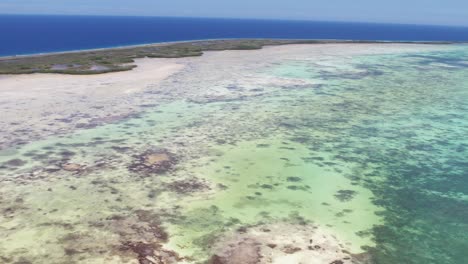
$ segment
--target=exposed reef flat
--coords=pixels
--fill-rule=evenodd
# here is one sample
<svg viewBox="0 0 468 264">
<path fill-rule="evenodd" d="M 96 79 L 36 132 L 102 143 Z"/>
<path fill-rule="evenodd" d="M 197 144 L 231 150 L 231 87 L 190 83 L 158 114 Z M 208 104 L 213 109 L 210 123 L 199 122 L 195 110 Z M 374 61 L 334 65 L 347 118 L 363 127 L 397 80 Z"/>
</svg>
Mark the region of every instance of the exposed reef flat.
<svg viewBox="0 0 468 264">
<path fill-rule="evenodd" d="M 137 59 L 138 68 L 132 71 L 112 74 L 85 76 L 80 76 L 49 74 L 15 75 L 4 76 L 0 79 L 1 85 L 0 91 L 1 95 L 0 102 L 2 106 L 1 130 L 3 135 L 0 141 L 0 148 L 24 143 L 34 138 L 59 133 L 63 134 L 76 129 L 83 129 L 95 127 L 105 123 L 117 122 L 131 118 L 145 109 L 156 106 L 167 91 L 158 89 L 160 81 L 184 68 L 182 63 L 165 59 Z M 36 123 L 39 127 L 32 128 L 30 123 L 23 123 L 26 119 Z"/>
<path fill-rule="evenodd" d="M 255 57 L 249 58 L 244 56 L 254 51 L 227 51 L 219 53 L 206 52 L 203 58 L 176 58 L 172 59 L 162 58 L 154 59 L 148 58 L 136 59 L 135 64 L 139 66 L 131 71 L 92 75 L 29 74 L 25 75 L 0 75 L 0 103 L 2 107 L 2 117 L 0 121 L 0 149 L 23 144 L 32 140 L 58 134 L 65 134 L 77 129 L 93 128 L 102 124 L 117 122 L 132 118 L 148 109 L 151 109 L 176 98 L 196 103 L 231 101 L 235 102 L 240 99 L 264 94 L 262 86 L 282 87 L 284 89 L 298 89 L 311 86 L 319 87 L 324 80 L 315 79 L 289 78 L 252 74 L 260 68 L 302 55 L 313 59 L 317 56 L 340 56 L 366 54 L 384 54 L 390 52 L 403 53 L 408 51 L 445 49 L 449 46 L 442 45 L 394 44 L 317 44 L 315 45 L 298 45 L 274 46 L 256 51 Z M 216 75 L 210 76 L 214 66 L 219 68 Z M 296 50 L 302 54 L 291 55 L 289 50 Z M 191 79 L 186 82 L 179 80 L 178 76 Z M 368 71 L 360 70 L 357 74 L 368 74 Z M 204 80 L 210 83 L 206 88 Z M 194 76 L 188 76 L 195 70 Z M 175 78 L 166 79 L 171 75 Z"/>
<path fill-rule="evenodd" d="M 468 51 L 465 45 L 338 43 L 269 46 L 258 50 L 206 51 L 203 56 L 176 58 L 136 58 L 134 70 L 85 76 L 42 73 L 0 76 L 0 242 L 0 263 L 84 263 L 88 264 L 121 263 L 150 264 L 173 263 L 367 263 L 464 263 L 468 241 L 468 201 L 466 152 L 468 148 L 468 92 Z"/>
</svg>

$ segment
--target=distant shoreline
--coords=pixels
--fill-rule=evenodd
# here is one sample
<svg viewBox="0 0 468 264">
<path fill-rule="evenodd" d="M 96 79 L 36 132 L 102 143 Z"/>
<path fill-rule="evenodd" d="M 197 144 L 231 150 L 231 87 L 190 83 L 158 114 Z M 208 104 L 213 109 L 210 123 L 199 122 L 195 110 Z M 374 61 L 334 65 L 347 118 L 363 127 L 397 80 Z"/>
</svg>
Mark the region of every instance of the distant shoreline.
<svg viewBox="0 0 468 264">
<path fill-rule="evenodd" d="M 144 45 L 167 44 L 213 40 L 259 39 L 282 40 L 324 40 L 347 41 L 390 41 L 400 42 L 404 41 L 417 42 L 468 42 L 468 27 L 449 26 L 358 22 L 342 21 L 314 21 L 304 20 L 250 19 L 170 17 L 94 16 L 35 16 L 0 16 L 0 27 L 6 39 L 0 45 L 0 57 L 48 55 L 67 52 L 77 52 L 107 49 L 139 47 Z"/>
<path fill-rule="evenodd" d="M 175 58 L 201 56 L 204 51 L 235 50 L 257 50 L 267 46 L 287 45 L 296 44 L 415 44 L 442 45 L 465 44 L 468 42 L 450 41 L 392 41 L 370 40 L 347 40 L 325 39 L 236 39 L 212 39 L 183 41 L 165 42 L 92 49 L 22 55 L 0 57 L 0 74 L 16 74 L 49 73 L 75 74 L 79 75 L 96 74 L 130 70 L 137 66 L 133 64 L 134 59 L 147 57 L 152 58 Z"/>
<path fill-rule="evenodd" d="M 310 43 L 300 43 L 303 44 L 335 44 L 346 43 L 389 44 L 433 44 L 437 45 L 446 44 L 444 45 L 453 44 L 468 44 L 468 42 L 462 41 L 396 41 L 374 40 L 352 40 L 330 39 L 305 39 L 261 38 L 223 38 L 221 39 L 209 39 L 191 40 L 177 41 L 159 42 L 140 44 L 121 45 L 117 46 L 109 47 L 85 49 L 45 52 L 27 54 L 23 54 L 4 56 L 0 56 L 0 60 L 42 56 L 76 53 L 92 52 L 99 51 L 104 51 L 124 49 L 157 46 L 164 46 L 183 43 L 193 43 L 211 41 L 219 41 L 242 40 L 262 40 L 295 41 L 299 41 L 312 42 Z"/>
<path fill-rule="evenodd" d="M 158 42 L 142 44 L 120 45 L 118 46 L 98 48 L 84 49 L 62 51 L 42 52 L 38 53 L 24 54 L 4 56 L 0 56 L 0 60 L 7 59 L 17 58 L 30 57 L 42 56 L 55 55 L 63 54 L 78 53 L 90 52 L 115 50 L 124 49 L 136 48 L 154 46 L 160 46 L 176 44 L 181 43 L 189 43 L 203 41 L 229 40 L 227 39 L 206 39 L 204 40 L 196 40 L 178 41 Z"/>
</svg>

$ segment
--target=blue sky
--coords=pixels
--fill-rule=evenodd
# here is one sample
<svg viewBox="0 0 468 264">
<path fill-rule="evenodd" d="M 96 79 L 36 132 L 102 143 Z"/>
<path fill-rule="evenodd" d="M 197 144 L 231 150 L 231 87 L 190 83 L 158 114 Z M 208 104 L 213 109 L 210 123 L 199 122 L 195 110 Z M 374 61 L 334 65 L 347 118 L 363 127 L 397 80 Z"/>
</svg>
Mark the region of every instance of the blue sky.
<svg viewBox="0 0 468 264">
<path fill-rule="evenodd" d="M 380 22 L 422 24 L 456 25 L 468 26 L 468 0 L 333 0 L 280 0 L 168 0 L 164 1 L 158 0 L 0 0 L 0 13 L 7 14 L 71 14 L 94 15 L 124 15 L 211 17 L 278 19 L 322 20 L 341 21 Z"/>
</svg>

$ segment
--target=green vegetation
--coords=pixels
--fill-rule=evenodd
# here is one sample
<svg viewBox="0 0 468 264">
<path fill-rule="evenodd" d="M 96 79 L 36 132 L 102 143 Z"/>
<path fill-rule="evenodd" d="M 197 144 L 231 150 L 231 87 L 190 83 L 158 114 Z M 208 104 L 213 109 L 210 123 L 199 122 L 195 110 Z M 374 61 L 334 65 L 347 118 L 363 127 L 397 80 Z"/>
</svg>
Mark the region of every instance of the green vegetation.
<svg viewBox="0 0 468 264">
<path fill-rule="evenodd" d="M 257 39 L 237 39 L 235 40 L 214 40 L 157 44 L 123 48 L 106 49 L 76 52 L 59 53 L 51 54 L 0 58 L 0 74 L 19 74 L 42 73 L 85 74 L 96 74 L 120 71 L 126 71 L 135 68 L 134 59 L 146 57 L 155 58 L 175 58 L 197 56 L 201 56 L 204 51 L 227 50 L 251 50 L 260 49 L 264 46 L 269 45 L 304 44 L 345 43 L 375 43 L 375 41 L 347 41 L 325 40 L 279 40 Z"/>
</svg>

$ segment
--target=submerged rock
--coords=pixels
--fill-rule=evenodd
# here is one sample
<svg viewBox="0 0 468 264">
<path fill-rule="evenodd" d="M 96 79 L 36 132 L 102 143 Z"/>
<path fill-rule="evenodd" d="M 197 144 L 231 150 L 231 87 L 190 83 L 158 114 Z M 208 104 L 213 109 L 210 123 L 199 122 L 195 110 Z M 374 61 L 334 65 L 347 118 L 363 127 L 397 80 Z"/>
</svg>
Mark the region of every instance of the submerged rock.
<svg viewBox="0 0 468 264">
<path fill-rule="evenodd" d="M 357 192 L 353 190 L 340 190 L 334 195 L 335 197 L 335 198 L 342 202 L 346 202 L 351 200 L 356 196 Z"/>
<path fill-rule="evenodd" d="M 74 163 L 64 163 L 66 164 L 62 164 L 61 167 L 62 169 L 67 171 L 76 172 L 81 171 L 84 167 L 84 165 L 82 165 Z"/>
<path fill-rule="evenodd" d="M 246 240 L 238 243 L 228 250 L 221 255 L 215 255 L 210 259 L 208 263 L 213 264 L 236 264 L 240 263 L 245 264 L 254 264 L 259 263 L 262 257 L 260 253 L 260 248 L 254 240 Z"/>
<path fill-rule="evenodd" d="M 157 150 L 149 150 L 139 155 L 134 155 L 134 160 L 128 167 L 129 170 L 133 172 L 139 173 L 143 175 L 154 174 L 161 174 L 165 173 L 169 171 L 173 168 L 177 161 L 174 155 L 168 151 L 164 149 L 159 149 Z"/>
<path fill-rule="evenodd" d="M 19 159 L 12 159 L 8 161 L 3 164 L 6 164 L 7 166 L 18 167 L 25 165 L 27 162 L 23 160 Z"/>
<path fill-rule="evenodd" d="M 282 264 L 285 263 L 314 263 L 318 264 L 327 263 L 339 263 L 343 264 L 360 263 L 368 263 L 354 257 L 333 234 L 323 227 L 312 225 L 303 225 L 284 223 L 277 223 L 250 227 L 243 227 L 244 232 L 229 233 L 225 236 L 217 239 L 212 248 L 212 256 L 207 262 L 211 264 L 230 264 L 245 263 L 249 264 L 264 263 Z"/>
<path fill-rule="evenodd" d="M 136 254 L 139 264 L 171 264 L 180 262 L 182 259 L 176 252 L 168 250 L 162 249 L 160 245 L 141 242 L 131 243 L 133 242 L 127 242 L 122 247 L 123 250 L 129 250 Z"/>
<path fill-rule="evenodd" d="M 209 189 L 209 185 L 201 180 L 196 178 L 192 178 L 192 179 L 183 180 L 171 182 L 172 183 L 167 184 L 168 189 L 179 194 L 190 193 L 201 191 Z"/>
<path fill-rule="evenodd" d="M 123 263 L 158 264 L 167 264 L 178 263 L 184 259 L 175 252 L 164 248 L 163 244 L 168 242 L 169 235 L 162 226 L 162 222 L 158 211 L 136 209 L 131 212 L 126 212 L 111 214 L 105 218 L 88 223 L 92 229 L 101 232 L 107 232 L 113 234 L 113 239 L 106 241 L 97 241 L 99 236 L 92 233 L 85 234 L 85 233 L 74 232 L 71 236 L 62 238 L 61 242 L 65 248 L 72 248 L 87 254 L 100 255 L 105 251 L 122 259 Z"/>
</svg>

